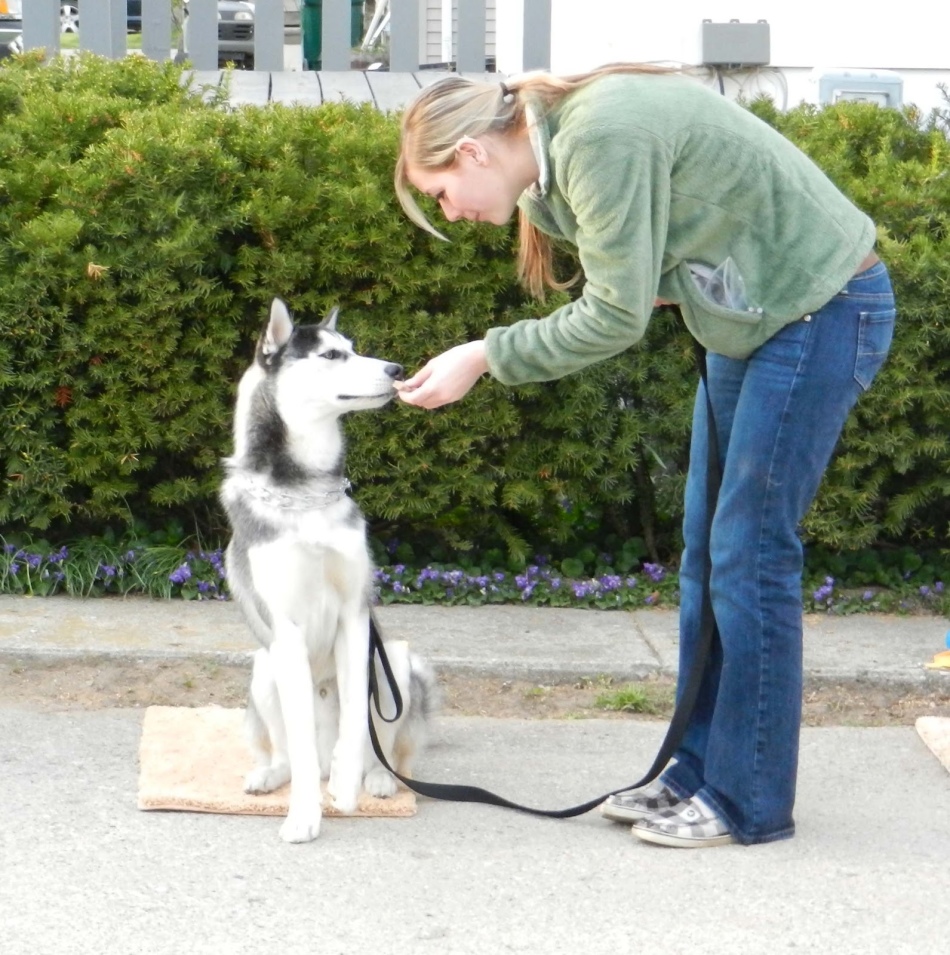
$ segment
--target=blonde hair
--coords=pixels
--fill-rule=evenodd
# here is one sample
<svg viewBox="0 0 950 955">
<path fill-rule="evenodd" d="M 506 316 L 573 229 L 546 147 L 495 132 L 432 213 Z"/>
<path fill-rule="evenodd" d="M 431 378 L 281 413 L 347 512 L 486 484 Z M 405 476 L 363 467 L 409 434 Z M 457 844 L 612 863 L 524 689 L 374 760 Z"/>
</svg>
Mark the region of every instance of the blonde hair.
<svg viewBox="0 0 950 955">
<path fill-rule="evenodd" d="M 421 91 L 402 115 L 400 150 L 395 169 L 394 182 L 396 195 L 407 216 L 418 226 L 438 238 L 446 239 L 428 220 L 416 201 L 408 180 L 408 167 L 431 170 L 449 168 L 456 160 L 456 143 L 463 137 L 477 138 L 489 133 L 506 135 L 523 131 L 527 125 L 525 106 L 529 102 L 543 113 L 552 109 L 565 97 L 603 76 L 613 74 L 663 74 L 677 71 L 670 68 L 648 64 L 607 64 L 587 73 L 559 77 L 545 72 L 532 72 L 508 79 L 505 83 L 477 81 L 454 75 L 438 81 Z M 557 281 L 553 264 L 554 246 L 551 238 L 531 223 L 523 211 L 519 209 L 518 275 L 521 282 L 535 297 L 544 299 L 545 289 L 564 290 L 577 282 L 580 273 L 565 281 Z"/>
</svg>

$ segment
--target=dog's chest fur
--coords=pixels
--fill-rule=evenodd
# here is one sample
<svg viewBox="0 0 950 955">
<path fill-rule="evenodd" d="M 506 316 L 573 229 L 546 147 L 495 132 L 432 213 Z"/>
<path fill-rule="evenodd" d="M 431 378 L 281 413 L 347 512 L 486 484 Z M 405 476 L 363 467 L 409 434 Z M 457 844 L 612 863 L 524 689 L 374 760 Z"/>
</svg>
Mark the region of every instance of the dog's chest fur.
<svg viewBox="0 0 950 955">
<path fill-rule="evenodd" d="M 307 360 L 308 352 L 334 344 L 335 333 L 304 329 L 273 362 L 259 355 L 239 384 L 234 426 L 234 454 L 226 461 L 227 475 L 220 493 L 233 529 L 228 558 L 231 589 L 246 608 L 249 604 L 263 624 L 256 636 L 268 647 L 273 619 L 288 618 L 303 630 L 316 680 L 332 677 L 334 641 L 343 615 L 356 613 L 368 604 L 371 588 L 371 566 L 367 552 L 365 523 L 357 506 L 346 494 L 348 485 L 343 476 L 344 443 L 338 411 L 331 403 L 340 391 L 363 386 L 358 356 L 336 364 L 331 381 L 324 362 Z"/>
</svg>

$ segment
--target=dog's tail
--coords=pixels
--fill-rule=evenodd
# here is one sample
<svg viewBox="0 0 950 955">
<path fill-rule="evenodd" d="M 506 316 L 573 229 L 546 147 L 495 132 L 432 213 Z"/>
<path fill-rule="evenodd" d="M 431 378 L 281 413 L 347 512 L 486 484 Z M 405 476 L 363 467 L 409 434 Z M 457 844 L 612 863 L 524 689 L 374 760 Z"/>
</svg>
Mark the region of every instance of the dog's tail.
<svg viewBox="0 0 950 955">
<path fill-rule="evenodd" d="M 410 690 L 411 710 L 417 711 L 419 719 L 428 724 L 438 711 L 441 705 L 441 693 L 435 672 L 429 663 L 415 653 L 410 652 L 409 656 L 410 668 Z"/>
</svg>

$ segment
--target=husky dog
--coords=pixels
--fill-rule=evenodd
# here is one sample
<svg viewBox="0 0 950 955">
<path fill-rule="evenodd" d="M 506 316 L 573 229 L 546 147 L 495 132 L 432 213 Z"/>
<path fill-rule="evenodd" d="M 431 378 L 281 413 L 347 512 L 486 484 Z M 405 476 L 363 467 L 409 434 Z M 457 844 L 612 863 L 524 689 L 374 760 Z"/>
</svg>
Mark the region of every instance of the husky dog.
<svg viewBox="0 0 950 955">
<path fill-rule="evenodd" d="M 255 652 L 248 706 L 248 729 L 257 764 L 244 780 L 247 793 L 271 792 L 290 780 L 289 812 L 279 832 L 286 842 L 308 842 L 318 835 L 322 814 L 320 780 L 326 777 L 334 807 L 345 814 L 356 811 L 361 785 L 373 796 L 393 796 L 397 781 L 377 760 L 369 743 L 367 723 L 371 570 L 364 518 L 347 492 L 349 483 L 344 476 L 344 443 L 339 418 L 346 412 L 384 406 L 395 396 L 394 381 L 402 378 L 402 366 L 355 354 L 351 342 L 336 331 L 337 308 L 319 324 L 295 327 L 284 303 L 275 298 L 254 361 L 239 383 L 234 425 L 234 454 L 224 462 L 227 473 L 220 492 L 233 534 L 225 555 L 229 585 L 262 649 Z M 409 776 L 412 758 L 424 741 L 425 721 L 435 696 L 433 672 L 401 642 L 386 645 L 405 708 L 396 724 L 373 719 L 383 751 L 398 773 Z M 392 697 L 380 672 L 381 702 L 386 717 L 394 712 Z"/>
</svg>

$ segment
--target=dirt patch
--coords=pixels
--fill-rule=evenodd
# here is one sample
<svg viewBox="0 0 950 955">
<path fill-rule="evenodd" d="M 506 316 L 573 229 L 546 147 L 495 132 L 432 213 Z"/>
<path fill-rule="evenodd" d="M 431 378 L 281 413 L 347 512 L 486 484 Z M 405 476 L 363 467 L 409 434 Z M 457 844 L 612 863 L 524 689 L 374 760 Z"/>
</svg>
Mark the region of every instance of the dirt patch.
<svg viewBox="0 0 950 955">
<path fill-rule="evenodd" d="M 62 709 L 92 709 L 156 705 L 199 706 L 211 704 L 233 707 L 244 705 L 249 677 L 247 666 L 176 661 L 69 663 L 51 661 L 26 665 L 1 661 L 0 666 L 0 700 L 7 705 Z M 446 715 L 474 715 L 499 718 L 564 719 L 602 718 L 668 720 L 672 711 L 673 685 L 667 680 L 649 680 L 634 684 L 620 684 L 604 679 L 554 685 L 444 674 L 440 681 L 443 695 L 442 710 Z M 813 726 L 830 725 L 879 726 L 911 725 L 922 715 L 950 716 L 950 679 L 935 688 L 894 688 L 863 683 L 834 684 L 807 691 L 804 701 L 804 724 Z"/>
</svg>

